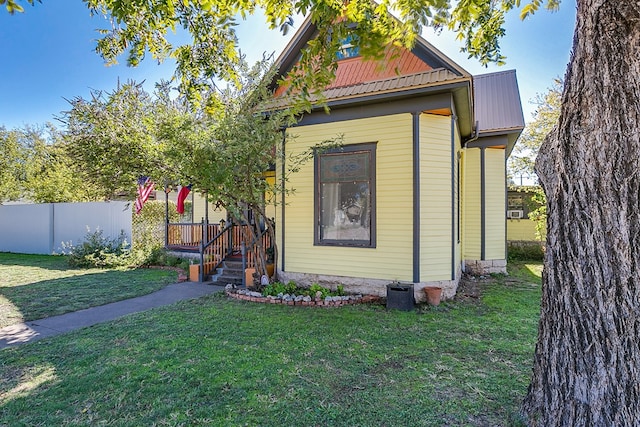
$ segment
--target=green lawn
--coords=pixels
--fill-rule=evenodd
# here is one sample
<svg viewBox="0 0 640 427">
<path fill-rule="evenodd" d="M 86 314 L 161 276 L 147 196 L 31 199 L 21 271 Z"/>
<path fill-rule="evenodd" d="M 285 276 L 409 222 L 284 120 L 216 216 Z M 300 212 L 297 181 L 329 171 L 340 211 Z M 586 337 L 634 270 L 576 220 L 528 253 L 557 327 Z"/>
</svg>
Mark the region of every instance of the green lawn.
<svg viewBox="0 0 640 427">
<path fill-rule="evenodd" d="M 25 321 L 38 319 L 147 294 L 177 281 L 177 272 L 149 269 L 127 270 L 99 269 L 70 269 L 64 256 L 29 255 L 0 253 L 0 328 Z"/>
<path fill-rule="evenodd" d="M 470 286 L 483 292 L 479 299 L 469 291 L 463 299 L 444 303 L 436 308 L 422 307 L 412 312 L 387 311 L 381 306 L 351 306 L 336 308 L 320 308 L 257 304 L 229 299 L 219 295 L 183 302 L 54 338 L 3 350 L 0 359 L 0 426 L 66 425 L 149 426 L 490 426 L 517 425 L 517 411 L 528 384 L 536 335 L 540 293 L 539 264 L 516 264 L 510 277 L 497 276 Z"/>
</svg>

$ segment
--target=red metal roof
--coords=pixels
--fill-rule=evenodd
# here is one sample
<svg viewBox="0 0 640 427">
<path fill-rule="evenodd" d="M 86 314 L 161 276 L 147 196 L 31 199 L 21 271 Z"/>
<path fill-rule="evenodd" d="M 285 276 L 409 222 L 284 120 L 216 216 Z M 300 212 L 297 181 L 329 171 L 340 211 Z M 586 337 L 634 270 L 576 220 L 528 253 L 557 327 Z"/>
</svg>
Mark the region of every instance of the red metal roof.
<svg viewBox="0 0 640 427">
<path fill-rule="evenodd" d="M 335 80 L 326 89 L 333 89 L 359 85 L 376 81 L 380 81 L 432 71 L 432 67 L 408 50 L 396 47 L 386 49 L 385 55 L 382 59 L 378 60 L 365 59 L 361 56 L 339 60 Z M 286 90 L 286 85 L 281 85 L 275 92 L 275 97 L 281 96 Z"/>
<path fill-rule="evenodd" d="M 350 58 L 339 61 L 336 73 L 336 78 L 332 84 L 326 88 L 329 89 L 348 86 L 396 77 L 404 75 L 420 73 L 431 70 L 431 67 L 408 50 L 399 48 L 387 49 L 384 58 L 378 61 L 372 60 L 366 60 L 359 56 L 354 58 Z"/>
</svg>

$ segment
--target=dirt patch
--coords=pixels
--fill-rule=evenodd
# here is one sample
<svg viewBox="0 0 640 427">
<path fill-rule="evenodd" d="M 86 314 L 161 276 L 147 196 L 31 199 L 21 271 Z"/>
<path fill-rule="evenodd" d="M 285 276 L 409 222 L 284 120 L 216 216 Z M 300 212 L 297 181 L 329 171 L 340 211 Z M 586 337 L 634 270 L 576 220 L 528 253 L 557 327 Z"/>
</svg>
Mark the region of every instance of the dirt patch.
<svg viewBox="0 0 640 427">
<path fill-rule="evenodd" d="M 460 301 L 476 301 L 480 298 L 482 291 L 482 286 L 490 280 L 483 276 L 473 276 L 464 274 L 461 279 L 458 286 L 455 298 L 453 299 Z"/>
</svg>

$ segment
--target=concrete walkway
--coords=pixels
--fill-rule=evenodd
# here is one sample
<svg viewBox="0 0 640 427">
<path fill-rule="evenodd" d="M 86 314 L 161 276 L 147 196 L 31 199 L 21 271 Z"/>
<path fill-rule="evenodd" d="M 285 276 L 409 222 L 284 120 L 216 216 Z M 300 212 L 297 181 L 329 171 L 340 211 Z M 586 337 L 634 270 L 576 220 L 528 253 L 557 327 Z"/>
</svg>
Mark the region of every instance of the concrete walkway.
<svg viewBox="0 0 640 427">
<path fill-rule="evenodd" d="M 170 304 L 183 300 L 197 298 L 224 290 L 223 286 L 211 285 L 204 283 L 184 282 L 170 285 L 160 290 L 150 294 L 126 300 L 120 301 L 48 318 L 17 324 L 0 329 L 0 349 L 35 341 L 44 338 L 54 336 L 96 324 L 109 321 L 128 314 L 135 313 Z"/>
</svg>

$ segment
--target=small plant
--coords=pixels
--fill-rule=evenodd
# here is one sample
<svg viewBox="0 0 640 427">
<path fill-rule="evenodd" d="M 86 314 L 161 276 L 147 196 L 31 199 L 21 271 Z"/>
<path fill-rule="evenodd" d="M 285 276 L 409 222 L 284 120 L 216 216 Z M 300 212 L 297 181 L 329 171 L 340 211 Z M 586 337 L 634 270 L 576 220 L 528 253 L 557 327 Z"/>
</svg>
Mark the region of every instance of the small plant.
<svg viewBox="0 0 640 427">
<path fill-rule="evenodd" d="M 319 291 L 321 294 L 321 298 L 323 299 L 330 295 L 331 291 L 329 289 L 322 286 L 317 283 L 314 283 L 309 287 L 308 291 L 308 295 L 312 296 L 313 298 Z"/>
<path fill-rule="evenodd" d="M 262 292 L 263 296 L 276 296 L 280 294 L 295 294 L 298 288 L 294 281 L 290 281 L 286 284 L 279 282 L 275 282 L 268 285 L 263 288 Z"/>
</svg>

